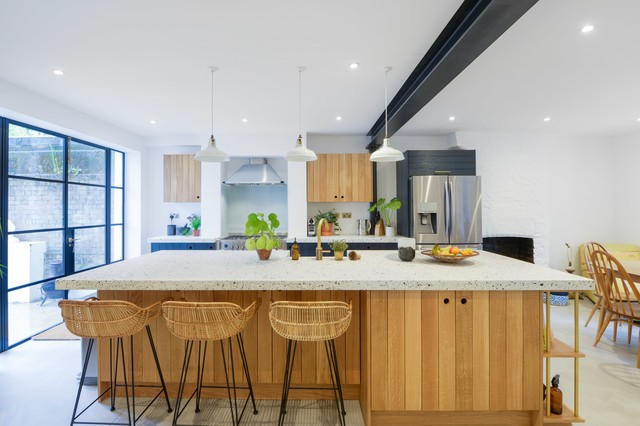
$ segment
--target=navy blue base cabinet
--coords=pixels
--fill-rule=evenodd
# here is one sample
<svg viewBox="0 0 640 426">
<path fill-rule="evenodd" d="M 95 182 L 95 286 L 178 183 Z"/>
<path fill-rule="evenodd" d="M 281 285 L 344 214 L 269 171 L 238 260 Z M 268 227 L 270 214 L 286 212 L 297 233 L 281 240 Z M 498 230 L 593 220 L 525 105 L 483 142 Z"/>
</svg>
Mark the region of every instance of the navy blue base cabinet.
<svg viewBox="0 0 640 426">
<path fill-rule="evenodd" d="M 216 250 L 216 243 L 212 242 L 210 243 L 151 243 L 151 252 L 154 252 L 162 250 Z"/>
</svg>

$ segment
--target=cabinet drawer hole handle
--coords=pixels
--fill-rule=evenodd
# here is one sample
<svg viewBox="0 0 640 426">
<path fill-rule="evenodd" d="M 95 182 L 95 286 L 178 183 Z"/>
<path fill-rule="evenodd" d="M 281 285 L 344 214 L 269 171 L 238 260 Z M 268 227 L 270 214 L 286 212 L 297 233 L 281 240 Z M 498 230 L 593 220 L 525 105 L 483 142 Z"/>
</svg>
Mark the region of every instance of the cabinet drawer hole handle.
<svg viewBox="0 0 640 426">
<path fill-rule="evenodd" d="M 448 304 L 449 302 L 449 298 L 446 298 L 443 300 L 444 304 Z"/>
<path fill-rule="evenodd" d="M 338 198 L 337 195 L 333 197 L 337 199 Z"/>
<path fill-rule="evenodd" d="M 463 304 L 463 305 L 467 303 L 467 299 L 466 298 L 462 298 L 461 300 L 461 304 Z"/>
</svg>

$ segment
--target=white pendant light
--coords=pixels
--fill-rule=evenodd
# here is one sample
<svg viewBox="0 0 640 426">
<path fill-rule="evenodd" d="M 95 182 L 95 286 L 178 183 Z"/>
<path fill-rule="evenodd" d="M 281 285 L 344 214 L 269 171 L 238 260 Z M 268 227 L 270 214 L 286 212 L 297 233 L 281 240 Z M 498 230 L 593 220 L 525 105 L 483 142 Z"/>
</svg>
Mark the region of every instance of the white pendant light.
<svg viewBox="0 0 640 426">
<path fill-rule="evenodd" d="M 388 114 L 387 110 L 388 100 L 387 77 L 388 72 L 391 70 L 391 67 L 384 67 L 385 77 L 385 135 L 382 146 L 370 156 L 370 161 L 377 162 L 395 162 L 404 160 L 404 155 L 400 151 L 389 146 L 389 141 L 387 128 L 388 122 Z"/>
<path fill-rule="evenodd" d="M 301 75 L 305 68 L 301 66 L 298 67 L 299 73 L 299 135 L 294 149 L 287 152 L 284 158 L 288 161 L 299 162 L 304 162 L 313 161 L 317 160 L 317 156 L 312 150 L 308 149 L 304 143 L 301 135 L 302 107 L 301 82 Z"/>
<path fill-rule="evenodd" d="M 211 134 L 209 144 L 206 148 L 201 150 L 195 155 L 195 159 L 199 161 L 208 162 L 222 162 L 229 161 L 229 155 L 219 149 L 216 145 L 216 141 L 213 135 L 213 73 L 218 70 L 214 66 L 210 67 L 211 73 Z"/>
</svg>

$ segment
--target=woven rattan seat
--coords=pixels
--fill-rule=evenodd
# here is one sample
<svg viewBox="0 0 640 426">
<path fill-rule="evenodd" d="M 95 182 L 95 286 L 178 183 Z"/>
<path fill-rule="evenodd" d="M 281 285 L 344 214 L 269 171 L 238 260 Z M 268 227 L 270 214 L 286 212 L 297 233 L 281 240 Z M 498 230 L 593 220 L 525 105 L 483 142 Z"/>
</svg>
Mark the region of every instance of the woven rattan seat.
<svg viewBox="0 0 640 426">
<path fill-rule="evenodd" d="M 219 302 L 205 302 L 201 303 L 195 302 L 168 301 L 164 303 L 162 307 L 169 331 L 175 336 L 183 340 L 193 340 L 197 341 L 208 340 L 220 340 L 234 336 L 241 332 L 254 314 L 259 305 L 256 301 L 245 309 L 233 303 Z"/>
<path fill-rule="evenodd" d="M 59 304 L 65 324 L 69 331 L 78 336 L 88 338 L 110 338 L 130 336 L 140 331 L 159 317 L 162 311 L 160 301 L 146 308 L 142 308 L 127 301 L 95 300 L 61 300 Z"/>
<path fill-rule="evenodd" d="M 162 311 L 160 301 L 146 308 L 142 308 L 129 302 L 114 300 L 100 300 L 93 298 L 88 300 L 63 300 L 58 303 L 67 329 L 72 333 L 78 336 L 89 339 L 79 386 L 73 411 L 71 424 L 106 424 L 135 425 L 137 420 L 163 392 L 167 403 L 168 411 L 172 412 L 166 387 L 149 325 L 159 317 Z M 161 385 L 141 385 L 145 387 L 161 387 L 160 391 L 147 405 L 137 418 L 136 412 L 134 370 L 134 341 L 133 336 L 145 328 L 154 358 Z M 95 339 L 108 339 L 109 347 L 109 378 L 110 386 L 87 407 L 78 414 L 78 406 L 86 375 L 88 365 Z M 124 386 L 127 409 L 127 423 L 103 423 L 80 421 L 79 419 L 88 408 L 103 397 L 106 393 L 110 391 L 111 411 L 115 411 L 116 386 Z M 129 336 L 130 368 L 129 383 L 127 377 L 124 339 Z M 123 385 L 116 382 L 118 375 L 118 363 L 122 366 Z M 116 343 L 115 356 L 113 349 L 114 339 Z M 129 388 L 131 388 L 131 405 L 129 399 Z M 115 373 L 113 369 L 115 357 Z"/>
<path fill-rule="evenodd" d="M 269 316 L 272 327 L 275 332 L 286 339 L 298 341 L 319 341 L 332 340 L 343 334 L 347 329 L 350 323 L 352 315 L 352 305 L 341 301 L 318 302 L 276 301 L 271 303 Z"/>
<path fill-rule="evenodd" d="M 173 425 L 177 424 L 178 419 L 195 394 L 196 413 L 200 412 L 200 404 L 203 388 L 227 388 L 232 424 L 239 425 L 250 399 L 253 406 L 253 415 L 258 413 L 255 401 L 242 335 L 243 330 L 261 304 L 259 299 L 244 309 L 235 304 L 226 302 L 203 302 L 169 301 L 163 303 L 162 310 L 170 333 L 185 342 L 184 358 L 176 402 L 176 407 L 173 420 Z M 208 341 L 219 341 L 221 350 L 226 386 L 208 385 L 203 385 L 203 374 L 206 364 L 207 349 Z M 194 342 L 198 342 L 198 371 L 196 377 L 197 381 L 195 389 L 182 408 L 181 408 Z M 235 381 L 233 347 L 232 337 L 236 338 L 244 374 L 247 382 L 247 386 L 237 386 Z M 236 389 L 248 389 L 248 395 L 241 410 L 238 409 L 237 394 Z M 232 374 L 229 374 L 228 363 Z M 225 351 L 225 340 L 227 343 Z M 233 398 L 231 394 L 233 389 Z"/>
<path fill-rule="evenodd" d="M 288 340 L 287 347 L 280 412 L 278 425 L 283 426 L 287 410 L 288 394 L 291 389 L 306 389 L 329 390 L 333 391 L 340 425 L 345 426 L 346 422 L 345 418 L 346 414 L 339 372 L 337 351 L 335 345 L 335 339 L 344 334 L 350 323 L 352 316 L 352 304 L 339 301 L 311 301 L 307 302 L 297 301 L 272 301 L 270 305 L 269 316 L 273 330 L 279 335 Z M 324 343 L 332 386 L 311 388 L 307 386 L 301 387 L 291 386 L 292 374 L 298 342 L 320 342 Z"/>
</svg>

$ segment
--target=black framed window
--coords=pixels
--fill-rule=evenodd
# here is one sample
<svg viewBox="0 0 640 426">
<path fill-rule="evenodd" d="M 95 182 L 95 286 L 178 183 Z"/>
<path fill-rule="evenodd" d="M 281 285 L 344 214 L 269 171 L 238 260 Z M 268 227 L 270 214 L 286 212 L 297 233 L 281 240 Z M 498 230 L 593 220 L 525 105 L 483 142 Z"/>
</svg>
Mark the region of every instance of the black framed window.
<svg viewBox="0 0 640 426">
<path fill-rule="evenodd" d="M 0 263 L 6 266 L 0 288 L 0 351 L 5 350 L 62 321 L 56 299 L 79 297 L 83 295 L 54 289 L 55 279 L 77 272 L 101 266 L 124 258 L 124 153 L 108 148 L 15 121 L 0 118 L 2 153 L 0 157 L 2 168 L 0 191 L 0 216 L 3 234 L 0 250 Z"/>
</svg>

